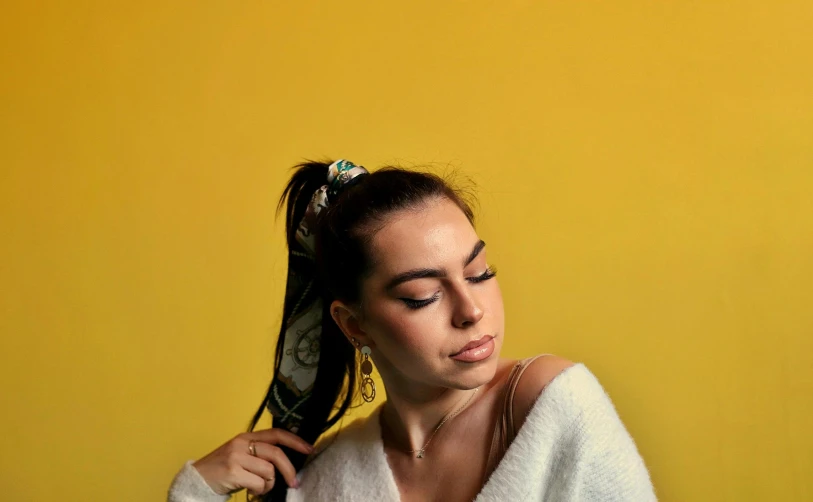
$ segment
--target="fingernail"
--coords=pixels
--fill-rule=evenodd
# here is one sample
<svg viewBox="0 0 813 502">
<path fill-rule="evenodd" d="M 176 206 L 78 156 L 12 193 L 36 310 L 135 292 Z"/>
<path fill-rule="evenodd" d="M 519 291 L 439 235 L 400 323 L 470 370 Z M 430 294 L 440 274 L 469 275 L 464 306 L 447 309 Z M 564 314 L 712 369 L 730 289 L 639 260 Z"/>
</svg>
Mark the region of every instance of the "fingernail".
<svg viewBox="0 0 813 502">
<path fill-rule="evenodd" d="M 315 447 L 310 445 L 308 445 L 308 449 L 309 453 L 312 453 L 315 449 Z"/>
</svg>

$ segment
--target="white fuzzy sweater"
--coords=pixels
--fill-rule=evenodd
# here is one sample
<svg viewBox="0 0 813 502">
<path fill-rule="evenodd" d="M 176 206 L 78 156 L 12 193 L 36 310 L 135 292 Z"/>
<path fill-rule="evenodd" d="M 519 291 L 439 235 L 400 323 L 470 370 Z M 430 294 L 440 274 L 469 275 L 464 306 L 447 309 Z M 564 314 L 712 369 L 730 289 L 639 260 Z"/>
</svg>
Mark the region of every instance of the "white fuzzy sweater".
<svg viewBox="0 0 813 502">
<path fill-rule="evenodd" d="M 577 364 L 564 371 L 547 386 L 535 403 L 506 453 L 476 498 L 474 502 L 535 501 L 628 501 L 643 502 L 656 500 L 648 472 L 634 443 L 618 416 L 609 398 L 593 374 L 583 364 Z M 400 495 L 384 451 L 378 417 L 380 407 L 366 419 L 357 420 L 344 429 L 326 449 L 297 474 L 302 487 L 288 490 L 287 502 L 339 501 L 348 502 L 397 502 Z M 216 494 L 208 487 L 189 461 L 177 475 L 170 488 L 168 502 L 225 502 L 229 497 Z"/>
</svg>

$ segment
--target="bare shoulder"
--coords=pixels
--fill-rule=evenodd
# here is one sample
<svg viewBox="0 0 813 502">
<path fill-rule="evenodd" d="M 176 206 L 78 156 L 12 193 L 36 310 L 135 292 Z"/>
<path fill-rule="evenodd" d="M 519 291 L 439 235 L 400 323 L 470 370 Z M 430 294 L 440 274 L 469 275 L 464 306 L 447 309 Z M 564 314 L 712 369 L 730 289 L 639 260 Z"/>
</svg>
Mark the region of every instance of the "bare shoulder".
<svg viewBox="0 0 813 502">
<path fill-rule="evenodd" d="M 534 360 L 528 365 L 517 383 L 512 407 L 516 431 L 520 428 L 529 412 L 539 396 L 550 382 L 563 371 L 574 365 L 573 361 L 554 355 L 542 355 Z"/>
</svg>

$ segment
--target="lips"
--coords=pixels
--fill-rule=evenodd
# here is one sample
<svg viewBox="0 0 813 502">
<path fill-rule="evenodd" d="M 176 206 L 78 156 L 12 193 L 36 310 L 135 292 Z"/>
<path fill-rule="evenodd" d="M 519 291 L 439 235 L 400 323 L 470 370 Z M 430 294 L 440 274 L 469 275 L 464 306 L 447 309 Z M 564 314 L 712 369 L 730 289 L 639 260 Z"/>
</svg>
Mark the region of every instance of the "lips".
<svg viewBox="0 0 813 502">
<path fill-rule="evenodd" d="M 490 335 L 486 335 L 482 337 L 467 344 L 458 351 L 449 357 L 453 357 L 458 355 L 464 352 L 481 346 L 491 341 L 494 337 Z"/>
</svg>

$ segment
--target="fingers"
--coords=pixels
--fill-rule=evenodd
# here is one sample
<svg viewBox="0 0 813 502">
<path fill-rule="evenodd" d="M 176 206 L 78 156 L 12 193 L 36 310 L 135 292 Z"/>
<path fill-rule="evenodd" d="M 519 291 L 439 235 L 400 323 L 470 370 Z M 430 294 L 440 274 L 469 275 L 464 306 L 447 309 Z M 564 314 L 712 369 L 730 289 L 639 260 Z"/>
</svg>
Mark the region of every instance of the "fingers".
<svg viewBox="0 0 813 502">
<path fill-rule="evenodd" d="M 252 462 L 245 466 L 248 470 L 265 478 L 270 479 L 274 477 L 274 468 L 285 480 L 287 485 L 291 487 L 297 488 L 296 471 L 293 465 L 285 454 L 279 447 L 265 443 L 259 442 L 254 444 L 258 458 L 251 458 Z M 270 473 L 268 469 L 270 466 Z"/>
<path fill-rule="evenodd" d="M 296 470 L 284 451 L 277 445 L 286 446 L 304 454 L 309 454 L 313 452 L 313 447 L 301 438 L 290 432 L 282 429 L 273 428 L 259 431 L 245 433 L 240 435 L 241 439 L 249 444 L 253 441 L 254 451 L 256 455 L 252 456 L 246 444 L 242 442 L 238 449 L 245 449 L 249 455 L 240 455 L 240 464 L 246 475 L 241 478 L 244 487 L 255 495 L 261 495 L 271 490 L 275 484 L 275 477 L 277 473 L 284 478 L 287 485 L 298 489 L 299 484 L 296 478 Z"/>
<path fill-rule="evenodd" d="M 248 440 L 253 440 L 271 444 L 280 444 L 291 448 L 304 454 L 309 454 L 313 452 L 313 447 L 300 437 L 286 430 L 275 428 L 246 433 L 244 437 Z"/>
<path fill-rule="evenodd" d="M 265 489 L 268 483 L 263 477 L 258 475 L 243 467 L 238 470 L 236 470 L 232 473 L 234 481 L 241 487 L 245 488 L 253 495 L 259 495 L 265 493 Z M 273 487 L 273 479 L 270 486 Z"/>
<path fill-rule="evenodd" d="M 266 481 L 264 490 L 260 495 L 267 493 L 273 488 L 275 483 L 275 479 L 271 479 Z"/>
<path fill-rule="evenodd" d="M 258 457 L 248 457 L 242 466 L 245 471 L 253 475 L 257 479 L 251 479 L 254 483 L 249 490 L 253 495 L 261 495 L 268 492 L 274 487 L 276 480 L 276 470 L 274 465 L 270 462 Z"/>
</svg>

